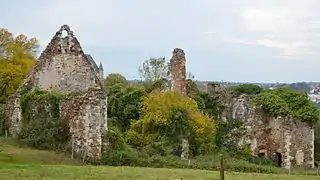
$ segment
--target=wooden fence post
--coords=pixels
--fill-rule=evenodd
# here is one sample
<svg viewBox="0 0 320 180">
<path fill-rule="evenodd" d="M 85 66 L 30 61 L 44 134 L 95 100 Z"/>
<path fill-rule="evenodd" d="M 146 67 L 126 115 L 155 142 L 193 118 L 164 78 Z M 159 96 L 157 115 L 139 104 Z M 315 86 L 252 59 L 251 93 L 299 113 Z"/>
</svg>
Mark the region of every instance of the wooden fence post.
<svg viewBox="0 0 320 180">
<path fill-rule="evenodd" d="M 74 159 L 74 137 L 72 134 L 71 140 L 72 146 L 71 159 Z"/>
<path fill-rule="evenodd" d="M 220 180 L 225 180 L 224 167 L 224 158 L 222 154 L 220 154 Z"/>
</svg>

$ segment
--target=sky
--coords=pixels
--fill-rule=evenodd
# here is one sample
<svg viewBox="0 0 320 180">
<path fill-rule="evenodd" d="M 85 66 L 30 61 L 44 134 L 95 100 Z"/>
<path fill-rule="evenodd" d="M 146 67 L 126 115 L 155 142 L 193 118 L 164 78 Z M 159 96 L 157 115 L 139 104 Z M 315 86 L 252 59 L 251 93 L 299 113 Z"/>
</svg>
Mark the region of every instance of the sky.
<svg viewBox="0 0 320 180">
<path fill-rule="evenodd" d="M 38 39 L 41 46 L 40 51 L 44 49 L 58 29 L 64 24 L 69 25 L 80 42 L 85 52 L 92 55 L 96 62 L 103 64 L 106 76 L 110 73 L 120 73 L 128 79 L 139 79 L 138 68 L 144 60 L 154 57 L 165 57 L 169 62 L 174 48 L 180 48 L 185 51 L 187 60 L 187 71 L 192 73 L 197 80 L 218 81 L 255 82 L 285 82 L 320 81 L 320 77 L 317 73 L 320 66 L 320 0 L 314 0 L 176 0 L 38 0 L 8 0 L 1 3 L 3 17 L 0 22 L 0 28 L 6 28 L 15 34 L 24 34 Z"/>
</svg>

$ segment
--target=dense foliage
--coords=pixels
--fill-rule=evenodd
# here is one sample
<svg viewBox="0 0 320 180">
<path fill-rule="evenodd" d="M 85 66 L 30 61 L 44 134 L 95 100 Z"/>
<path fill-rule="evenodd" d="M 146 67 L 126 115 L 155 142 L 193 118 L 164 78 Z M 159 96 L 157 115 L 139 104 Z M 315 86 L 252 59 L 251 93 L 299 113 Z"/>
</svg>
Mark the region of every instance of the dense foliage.
<svg viewBox="0 0 320 180">
<path fill-rule="evenodd" d="M 42 91 L 38 91 L 27 93 L 22 95 L 21 100 L 22 121 L 22 125 L 21 130 L 18 135 L 18 139 L 25 145 L 40 149 L 65 150 L 70 138 L 68 125 L 60 120 L 59 103 L 61 98 L 63 94 L 51 92 Z"/>
<path fill-rule="evenodd" d="M 310 102 L 306 93 L 305 92 L 295 91 L 289 88 L 280 87 L 273 90 L 266 90 L 259 94 L 254 97 L 255 103 L 262 106 L 263 110 L 268 114 L 274 117 L 283 116 L 281 117 L 292 115 L 296 120 L 300 120 L 312 124 L 316 123 L 319 119 L 319 112 L 317 108 Z"/>
<path fill-rule="evenodd" d="M 109 92 L 111 87 L 117 84 L 117 85 L 122 86 L 127 86 L 128 84 L 128 83 L 125 77 L 118 73 L 112 73 L 108 75 L 104 81 L 104 87 L 107 93 Z"/>
<path fill-rule="evenodd" d="M 213 150 L 209 147 L 212 146 L 212 139 L 214 132 L 214 121 L 207 115 L 201 114 L 197 106 L 197 103 L 192 99 L 185 97 L 178 92 L 174 92 L 168 91 L 163 93 L 155 91 L 144 97 L 141 104 L 140 113 L 141 111 L 140 119 L 133 124 L 133 129 L 139 133 L 151 135 L 152 134 L 157 134 L 160 136 L 169 138 L 174 137 L 187 138 L 194 143 L 193 154 L 210 152 L 208 151 Z"/>
<path fill-rule="evenodd" d="M 108 117 L 117 120 L 113 123 L 116 123 L 118 128 L 122 130 L 123 131 L 129 128 L 131 123 L 131 120 L 138 119 L 139 117 L 139 105 L 142 97 L 145 93 L 145 89 L 138 87 L 134 87 L 130 86 L 124 87 L 119 84 L 117 84 L 109 88 L 110 89 L 108 95 Z"/>
<path fill-rule="evenodd" d="M 260 87 L 261 86 L 250 84 L 241 84 L 243 85 L 239 85 L 235 87 L 235 90 L 236 94 L 249 94 L 249 95 L 261 93 L 260 92 L 264 89 Z"/>
</svg>

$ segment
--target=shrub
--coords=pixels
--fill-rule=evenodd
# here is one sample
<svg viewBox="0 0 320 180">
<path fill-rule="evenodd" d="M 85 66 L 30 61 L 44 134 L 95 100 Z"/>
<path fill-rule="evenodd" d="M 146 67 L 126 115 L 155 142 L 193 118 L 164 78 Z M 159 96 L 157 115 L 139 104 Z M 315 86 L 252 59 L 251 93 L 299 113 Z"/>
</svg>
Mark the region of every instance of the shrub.
<svg viewBox="0 0 320 180">
<path fill-rule="evenodd" d="M 236 89 L 234 89 L 237 95 L 243 94 L 247 94 L 250 95 L 259 93 L 264 89 L 260 87 L 260 86 L 252 84 L 241 84 L 243 85 L 239 85 L 234 88 Z"/>
<path fill-rule="evenodd" d="M 101 159 L 101 163 L 105 165 L 120 166 L 136 166 L 140 164 L 139 159 L 139 152 L 134 149 L 128 146 L 125 146 L 121 148 L 123 149 L 115 149 L 107 148 L 106 150 L 102 155 Z"/>
<path fill-rule="evenodd" d="M 319 112 L 315 106 L 309 101 L 306 93 L 297 91 L 287 88 L 281 88 L 283 87 L 272 90 L 267 90 L 259 94 L 254 97 L 254 104 L 261 105 L 263 110 L 268 114 L 274 117 L 278 117 L 280 116 L 285 117 L 291 115 L 297 120 L 300 120 L 311 124 L 315 124 L 319 119 Z"/>
<path fill-rule="evenodd" d="M 24 125 L 18 135 L 18 139 L 24 144 L 31 147 L 39 149 L 61 150 L 65 150 L 66 146 L 70 139 L 69 130 L 59 119 L 38 119 L 35 121 L 30 121 L 28 124 Z"/>
<path fill-rule="evenodd" d="M 66 150 L 68 143 L 70 140 L 69 128 L 68 123 L 60 121 L 60 112 L 59 107 L 60 99 L 63 94 L 59 93 L 43 91 L 38 91 L 22 94 L 21 99 L 22 123 L 21 129 L 18 135 L 18 140 L 24 144 L 28 146 L 40 149 L 61 150 Z"/>
<path fill-rule="evenodd" d="M 125 140 L 123 135 L 121 131 L 115 126 L 110 126 L 109 128 L 108 126 L 108 131 L 104 140 L 109 143 L 109 148 L 114 149 L 123 149 L 125 145 Z"/>
<path fill-rule="evenodd" d="M 174 91 L 164 92 L 154 91 L 142 99 L 140 111 L 140 120 L 133 122 L 133 123 L 131 128 L 137 132 L 146 135 L 151 135 L 154 137 L 160 136 L 161 137 L 170 137 L 172 141 L 182 140 L 180 138 L 186 138 L 194 143 L 194 149 L 200 148 L 203 152 L 208 149 L 203 147 L 211 147 L 211 143 L 212 137 L 215 131 L 214 121 L 207 115 L 202 114 L 199 110 L 196 102 L 192 99 Z M 175 140 L 171 137 L 175 137 L 178 139 Z"/>
</svg>

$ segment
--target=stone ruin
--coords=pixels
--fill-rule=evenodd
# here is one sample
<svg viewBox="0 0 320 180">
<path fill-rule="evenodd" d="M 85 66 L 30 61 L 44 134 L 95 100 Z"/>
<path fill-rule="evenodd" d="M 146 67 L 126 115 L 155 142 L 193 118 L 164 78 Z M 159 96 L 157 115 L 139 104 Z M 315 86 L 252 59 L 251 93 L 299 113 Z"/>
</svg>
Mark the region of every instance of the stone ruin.
<svg viewBox="0 0 320 180">
<path fill-rule="evenodd" d="M 222 114 L 221 120 L 227 120 L 231 118 L 235 120 L 242 120 L 244 129 L 241 128 L 237 130 L 238 134 L 243 134 L 238 137 L 234 136 L 232 142 L 238 142 L 239 147 L 249 145 L 253 155 L 268 157 L 274 157 L 281 153 L 282 159 L 282 166 L 288 169 L 292 167 L 314 167 L 314 128 L 309 124 L 300 120 L 296 120 L 291 117 L 279 117 L 277 118 L 271 117 L 264 113 L 261 107 L 256 107 L 252 105 L 252 97 L 243 94 L 238 97 L 228 97 L 222 96 L 224 100 L 223 102 L 227 108 Z M 225 88 L 218 85 L 208 85 L 208 89 L 210 93 L 214 93 L 221 94 Z"/>
<path fill-rule="evenodd" d="M 185 54 L 183 50 L 178 48 L 175 48 L 173 51 L 173 55 L 170 61 L 171 80 L 171 90 L 174 91 L 178 91 L 185 95 L 187 94 L 187 90 L 186 71 L 186 61 Z"/>
<path fill-rule="evenodd" d="M 216 83 L 209 83 L 207 86 L 207 92 L 220 98 L 217 99 L 227 107 L 222 113 L 219 118 L 225 121 L 231 117 L 232 119 L 241 120 L 244 122 L 244 132 L 241 132 L 242 136 L 240 137 L 233 137 L 239 146 L 250 145 L 253 155 L 269 157 L 274 157 L 275 154 L 281 154 L 283 163 L 282 164 L 283 167 L 288 168 L 293 166 L 302 167 L 314 167 L 314 130 L 312 126 L 299 120 L 295 120 L 291 117 L 285 117 L 273 118 L 268 116 L 258 107 L 252 107 L 251 103 L 252 99 L 248 96 L 244 95 L 234 98 L 227 88 Z M 176 48 L 173 52 L 173 55 L 170 62 L 171 78 L 171 90 L 178 91 L 185 95 L 187 86 L 186 75 L 186 62 L 184 50 Z M 243 128 L 238 130 L 243 131 Z"/>
<path fill-rule="evenodd" d="M 63 25 L 53 38 L 47 47 L 43 52 L 21 86 L 14 95 L 10 96 L 7 105 L 7 109 L 10 127 L 9 130 L 11 135 L 15 136 L 20 132 L 22 117 L 20 103 L 21 93 L 27 86 L 31 87 L 31 92 L 37 89 L 54 92 L 76 92 L 81 94 L 75 96 L 63 98 L 60 102 L 60 119 L 68 123 L 70 128 L 70 132 L 75 145 L 74 152 L 78 153 L 82 152 L 86 152 L 88 156 L 95 159 L 99 159 L 101 155 L 103 138 L 107 130 L 106 109 L 107 111 L 106 96 L 102 88 L 103 70 L 102 64 L 98 68 L 91 55 L 84 53 L 78 41 L 68 26 Z M 249 144 L 254 155 L 270 156 L 274 153 L 281 153 L 283 157 L 283 166 L 287 167 L 291 167 L 292 165 L 314 167 L 314 131 L 312 127 L 306 123 L 299 121 L 294 121 L 291 117 L 285 118 L 272 118 L 265 115 L 259 108 L 250 106 L 251 99 L 246 96 L 230 99 L 226 103 L 230 112 L 224 112 L 225 116 L 231 113 L 232 119 L 239 119 L 243 120 L 245 128 L 244 136 L 238 139 L 239 145 Z M 170 61 L 171 79 L 171 90 L 178 91 L 185 95 L 187 91 L 186 70 L 186 63 L 185 54 L 182 49 L 176 48 Z M 208 88 L 208 92 L 221 94 L 223 88 L 218 85 L 212 85 Z M 227 119 L 227 117 L 221 119 Z"/>
<path fill-rule="evenodd" d="M 28 86 L 29 92 L 33 92 L 38 89 L 51 92 L 74 93 L 78 95 L 65 97 L 60 100 L 60 118 L 63 122 L 67 122 L 69 126 L 70 135 L 71 133 L 75 153 L 85 153 L 88 158 L 99 159 L 101 155 L 102 143 L 107 128 L 106 113 L 106 96 L 104 93 L 102 84 L 103 74 L 103 66 L 98 67 L 91 56 L 84 53 L 77 39 L 67 25 L 63 25 L 59 31 L 55 35 L 40 56 L 22 84 L 14 95 L 10 96 L 7 105 L 7 109 L 9 120 L 9 132 L 15 138 L 21 129 L 22 121 L 22 112 L 20 102 L 21 94 Z M 36 116 L 36 110 L 34 116 Z"/>
</svg>

